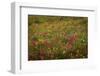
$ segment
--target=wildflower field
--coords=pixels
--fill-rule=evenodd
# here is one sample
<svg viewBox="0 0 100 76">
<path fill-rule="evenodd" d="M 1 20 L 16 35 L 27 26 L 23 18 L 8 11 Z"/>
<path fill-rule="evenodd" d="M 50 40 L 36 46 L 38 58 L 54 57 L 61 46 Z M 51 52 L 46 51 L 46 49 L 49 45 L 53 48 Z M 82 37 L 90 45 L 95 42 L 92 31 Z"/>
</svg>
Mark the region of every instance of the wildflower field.
<svg viewBox="0 0 100 76">
<path fill-rule="evenodd" d="M 28 58 L 29 62 L 31 60 L 47 60 L 64 59 L 75 59 L 84 58 L 88 58 L 88 17 L 82 17 L 60 16 L 45 16 L 39 15 L 41 16 L 37 15 L 28 15 Z"/>
</svg>

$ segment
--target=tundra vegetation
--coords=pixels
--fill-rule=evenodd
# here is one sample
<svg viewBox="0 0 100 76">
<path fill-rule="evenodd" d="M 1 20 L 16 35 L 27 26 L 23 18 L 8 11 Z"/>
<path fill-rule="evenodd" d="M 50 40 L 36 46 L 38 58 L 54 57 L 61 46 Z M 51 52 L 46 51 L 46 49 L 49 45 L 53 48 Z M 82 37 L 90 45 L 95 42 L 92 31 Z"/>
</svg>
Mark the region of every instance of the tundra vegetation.
<svg viewBox="0 0 100 76">
<path fill-rule="evenodd" d="M 88 37 L 87 39 L 88 35 L 88 17 L 81 17 L 65 16 L 50 16 L 34 15 L 28 15 L 28 58 L 29 62 L 31 60 L 47 60 L 64 59 L 71 59 L 88 58 Z"/>
</svg>

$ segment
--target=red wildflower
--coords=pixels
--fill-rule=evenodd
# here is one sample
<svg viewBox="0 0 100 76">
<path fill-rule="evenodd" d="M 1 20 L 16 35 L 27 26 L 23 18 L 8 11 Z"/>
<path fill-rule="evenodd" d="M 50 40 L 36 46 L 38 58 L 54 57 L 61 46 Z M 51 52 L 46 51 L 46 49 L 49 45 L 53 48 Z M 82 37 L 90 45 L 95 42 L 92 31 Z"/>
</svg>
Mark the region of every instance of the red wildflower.
<svg viewBox="0 0 100 76">
<path fill-rule="evenodd" d="M 49 48 L 53 47 L 52 46 L 46 39 L 44 42 L 44 45 L 48 47 Z"/>
<path fill-rule="evenodd" d="M 44 31 L 44 35 L 47 35 L 49 33 L 45 32 Z"/>
<path fill-rule="evenodd" d="M 39 56 L 41 60 L 43 60 L 45 56 L 46 55 L 45 50 L 40 50 Z"/>
<path fill-rule="evenodd" d="M 68 49 L 72 48 L 73 43 L 74 43 L 77 38 L 77 34 L 75 32 L 73 35 L 68 38 L 68 44 L 67 42 L 66 46 Z"/>
<path fill-rule="evenodd" d="M 38 43 L 36 41 L 32 40 L 33 47 L 34 46 Z"/>
<path fill-rule="evenodd" d="M 47 39 L 46 41 L 45 39 L 44 44 L 47 45 L 48 43 Z"/>
<path fill-rule="evenodd" d="M 73 48 L 71 47 L 73 46 L 69 43 L 67 43 L 66 47 L 69 49 Z"/>
<path fill-rule="evenodd" d="M 68 42 L 69 40 L 69 44 L 73 44 L 77 38 L 77 34 L 75 32 L 73 35 L 69 37 Z"/>
</svg>

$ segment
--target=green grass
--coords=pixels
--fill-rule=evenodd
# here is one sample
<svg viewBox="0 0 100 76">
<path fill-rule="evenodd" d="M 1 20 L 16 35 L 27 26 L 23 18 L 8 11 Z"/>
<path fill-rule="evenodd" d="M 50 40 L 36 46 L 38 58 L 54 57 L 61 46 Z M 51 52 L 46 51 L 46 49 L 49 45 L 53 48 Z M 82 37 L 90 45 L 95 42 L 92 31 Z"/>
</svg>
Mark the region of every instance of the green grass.
<svg viewBox="0 0 100 76">
<path fill-rule="evenodd" d="M 61 16 L 43 16 L 29 15 L 28 18 L 28 60 L 43 60 L 66 59 L 70 59 L 87 58 L 88 56 L 88 37 L 87 39 L 88 35 L 88 18 L 86 17 L 77 17 Z"/>
</svg>

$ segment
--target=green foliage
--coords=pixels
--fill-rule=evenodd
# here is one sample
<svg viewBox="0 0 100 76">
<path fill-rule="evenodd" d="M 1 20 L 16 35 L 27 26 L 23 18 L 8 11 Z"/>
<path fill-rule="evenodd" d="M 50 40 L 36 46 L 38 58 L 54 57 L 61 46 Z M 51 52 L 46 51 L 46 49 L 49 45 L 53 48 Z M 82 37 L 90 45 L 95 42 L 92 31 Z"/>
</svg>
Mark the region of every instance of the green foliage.
<svg viewBox="0 0 100 76">
<path fill-rule="evenodd" d="M 88 35 L 87 32 L 88 32 L 87 28 L 88 22 L 88 18 L 86 17 L 73 17 L 65 16 L 67 17 L 63 16 L 35 16 L 29 15 L 28 18 L 28 59 L 31 60 L 39 60 L 62 59 L 70 59 L 83 58 L 87 58 L 88 56 L 88 48 L 87 46 L 88 42 L 88 38 L 87 40 Z"/>
</svg>

